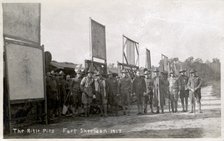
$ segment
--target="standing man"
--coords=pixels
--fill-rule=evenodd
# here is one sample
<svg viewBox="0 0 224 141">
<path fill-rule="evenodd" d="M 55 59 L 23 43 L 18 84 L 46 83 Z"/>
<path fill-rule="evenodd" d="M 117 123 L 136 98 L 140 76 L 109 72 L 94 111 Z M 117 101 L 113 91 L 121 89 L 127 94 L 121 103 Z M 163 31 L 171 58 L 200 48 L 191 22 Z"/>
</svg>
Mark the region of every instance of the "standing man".
<svg viewBox="0 0 224 141">
<path fill-rule="evenodd" d="M 169 81 L 169 88 L 170 94 L 171 104 L 172 112 L 177 112 L 178 100 L 179 84 L 178 78 L 174 75 L 174 71 L 172 70 L 170 73 L 171 78 L 170 76 Z"/>
<path fill-rule="evenodd" d="M 49 107 L 50 106 L 49 108 L 51 109 L 49 112 L 51 118 L 55 118 L 53 117 L 57 116 L 58 112 L 58 106 L 60 106 L 56 103 L 58 103 L 59 96 L 58 94 L 57 83 L 56 79 L 54 75 L 55 75 L 54 71 L 52 71 L 50 76 L 49 83 L 49 89 L 50 95 L 49 93 L 48 102 L 50 103 Z"/>
<path fill-rule="evenodd" d="M 131 86 L 132 84 L 131 79 L 132 78 L 128 77 L 127 72 L 124 70 L 122 70 L 122 77 L 119 82 L 119 93 L 121 96 L 121 103 L 123 110 L 123 114 L 126 115 L 126 114 L 130 115 L 130 102 Z"/>
<path fill-rule="evenodd" d="M 116 79 L 110 71 L 108 74 L 107 85 L 108 83 L 108 104 L 110 105 L 112 112 L 112 114 L 116 115 L 117 117 L 118 115 L 118 103 L 119 99 L 118 88 L 118 82 L 117 77 Z"/>
<path fill-rule="evenodd" d="M 81 70 L 78 70 L 76 73 L 76 77 L 72 79 L 72 84 L 71 89 L 73 97 L 73 109 L 74 113 L 76 112 L 78 116 L 81 112 L 82 100 L 82 94 L 80 86 L 82 78 L 82 74 Z"/>
<path fill-rule="evenodd" d="M 143 79 L 140 75 L 140 71 L 138 70 L 137 69 L 136 76 L 133 81 L 133 89 L 132 89 L 134 94 L 136 95 L 137 99 L 138 115 L 144 114 L 143 113 L 143 95 L 146 91 L 146 84 L 144 78 Z"/>
<path fill-rule="evenodd" d="M 188 79 L 189 79 L 185 74 L 186 70 L 181 69 L 179 72 L 180 73 L 179 80 L 179 90 L 182 107 L 182 111 L 185 112 L 189 111 L 188 110 L 188 102 L 189 90 L 187 88 Z"/>
<path fill-rule="evenodd" d="M 57 79 L 58 83 L 58 87 L 59 101 L 59 107 L 60 105 L 59 110 L 59 116 L 61 116 L 62 112 L 62 108 L 65 101 L 66 95 L 65 85 L 64 72 L 62 71 L 61 70 L 58 74 L 58 78 Z"/>
<path fill-rule="evenodd" d="M 100 103 L 101 116 L 104 115 L 102 116 L 107 116 L 107 100 L 106 85 L 106 80 L 103 78 L 101 73 L 99 72 L 97 72 L 95 81 L 94 85 L 95 83 L 95 92 L 98 93 L 99 98 L 100 96 L 100 101 L 99 105 Z"/>
<path fill-rule="evenodd" d="M 80 87 L 82 91 L 82 102 L 84 106 L 85 116 L 88 117 L 90 113 L 90 107 L 92 102 L 94 90 L 94 84 L 93 73 L 93 69 L 90 65 L 90 67 L 87 73 L 88 73 L 86 77 L 83 78 L 80 84 Z"/>
<path fill-rule="evenodd" d="M 155 113 L 159 113 L 160 108 L 161 108 L 161 112 L 164 113 L 164 108 L 163 108 L 165 104 L 165 97 L 161 91 L 161 82 L 162 80 L 160 76 L 159 75 L 159 71 L 157 67 L 154 71 L 155 75 L 154 80 L 153 78 L 154 82 L 154 98 L 153 100 L 154 104 L 153 104 L 156 108 L 157 106 L 157 112 Z"/>
<path fill-rule="evenodd" d="M 144 95 L 144 112 L 146 115 L 147 111 L 147 107 L 148 103 L 149 103 L 151 111 L 151 113 L 155 113 L 153 111 L 152 99 L 153 101 L 153 78 L 152 80 L 151 75 L 149 71 L 145 71 L 144 75 L 145 75 L 146 91 Z"/>
<path fill-rule="evenodd" d="M 193 68 L 190 72 L 191 76 L 190 77 L 187 85 L 189 90 L 190 90 L 189 95 L 190 93 L 191 110 L 190 114 L 191 113 L 195 112 L 195 98 L 196 98 L 198 106 L 198 109 L 199 113 L 202 113 L 201 106 L 201 101 L 200 103 L 201 97 L 201 87 L 202 81 L 200 77 L 196 75 L 196 70 L 194 69 Z"/>
<path fill-rule="evenodd" d="M 161 80 L 162 80 L 160 84 L 161 90 L 160 92 L 164 99 L 163 101 L 165 101 L 167 97 L 168 100 L 170 96 L 169 88 L 168 73 L 167 71 L 165 71 L 161 72 L 162 75 Z M 165 103 L 164 104 L 165 106 Z"/>
</svg>

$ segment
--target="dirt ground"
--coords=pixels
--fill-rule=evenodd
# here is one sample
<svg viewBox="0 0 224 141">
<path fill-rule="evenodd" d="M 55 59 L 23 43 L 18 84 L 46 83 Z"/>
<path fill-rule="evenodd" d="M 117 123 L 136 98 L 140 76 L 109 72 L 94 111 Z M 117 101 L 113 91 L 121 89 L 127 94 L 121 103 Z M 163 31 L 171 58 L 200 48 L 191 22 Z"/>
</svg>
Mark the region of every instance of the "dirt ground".
<svg viewBox="0 0 224 141">
<path fill-rule="evenodd" d="M 137 111 L 137 107 L 132 105 L 131 116 L 121 116 L 122 112 L 119 117 L 110 116 L 105 118 L 105 117 L 94 116 L 86 118 L 82 117 L 66 117 L 62 119 L 57 123 L 52 124 L 48 125 L 35 125 L 27 128 L 34 132 L 32 133 L 28 133 L 26 128 L 23 133 L 18 133 L 18 130 L 13 133 L 9 136 L 5 136 L 5 138 L 212 138 L 221 137 L 221 99 L 214 94 L 213 86 L 208 86 L 202 89 L 202 107 L 203 113 L 195 113 L 195 114 L 183 112 L 173 113 L 169 113 L 167 107 L 164 114 L 152 114 L 150 113 L 146 115 L 136 115 Z M 178 110 L 181 111 L 181 105 L 179 102 L 179 106 Z"/>
</svg>

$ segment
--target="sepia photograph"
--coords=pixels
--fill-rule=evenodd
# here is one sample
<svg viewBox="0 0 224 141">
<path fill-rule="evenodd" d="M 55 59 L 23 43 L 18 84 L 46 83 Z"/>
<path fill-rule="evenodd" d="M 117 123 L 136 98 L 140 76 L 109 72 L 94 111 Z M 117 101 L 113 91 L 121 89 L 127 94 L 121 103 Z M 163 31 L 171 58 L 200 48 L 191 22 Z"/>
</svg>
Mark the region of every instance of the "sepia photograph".
<svg viewBox="0 0 224 141">
<path fill-rule="evenodd" d="M 1 3 L 2 36 L 1 34 L 3 66 L 2 70 L 3 76 L 3 94 L 2 98 L 3 108 L 2 116 L 3 122 L 3 139 L 120 139 L 196 139 L 222 139 L 223 123 L 221 113 L 223 109 L 221 97 L 221 62 L 224 51 L 224 0 L 94 0 L 36 1 L 24 2 L 13 1 L 7 2 L 6 0 Z"/>
</svg>

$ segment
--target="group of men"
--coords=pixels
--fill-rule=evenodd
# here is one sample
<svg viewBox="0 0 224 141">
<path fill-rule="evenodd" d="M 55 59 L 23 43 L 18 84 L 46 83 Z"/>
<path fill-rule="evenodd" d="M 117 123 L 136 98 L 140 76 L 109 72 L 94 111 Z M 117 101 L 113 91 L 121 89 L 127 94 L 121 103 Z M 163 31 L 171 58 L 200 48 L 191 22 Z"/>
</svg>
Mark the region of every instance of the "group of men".
<svg viewBox="0 0 224 141">
<path fill-rule="evenodd" d="M 52 118 L 68 113 L 77 115 L 83 113 L 86 117 L 90 116 L 93 112 L 97 112 L 102 116 L 108 116 L 108 109 L 112 115 L 117 115 L 121 109 L 124 115 L 130 115 L 130 110 L 133 95 L 136 99 L 138 111 L 137 115 L 145 114 L 149 111 L 147 108 L 149 104 L 152 113 L 164 113 L 165 104 L 169 104 L 169 111 L 177 112 L 178 103 L 178 99 L 180 96 L 182 107 L 182 111 L 184 112 L 188 111 L 188 98 L 190 99 L 191 107 L 191 113 L 195 112 L 195 101 L 197 101 L 199 113 L 201 111 L 201 105 L 200 101 L 201 97 L 201 84 L 202 82 L 200 77 L 196 75 L 196 70 L 192 69 L 190 72 L 190 77 L 186 76 L 186 70 L 180 70 L 180 76 L 176 76 L 172 70 L 169 74 L 165 71 L 160 72 L 156 69 L 152 71 L 148 70 L 144 72 L 137 70 L 134 78 L 133 79 L 129 76 L 127 71 L 123 70 L 121 72 L 121 78 L 115 76 L 109 71 L 106 77 L 99 72 L 94 72 L 94 70 L 90 68 L 86 74 L 84 75 L 82 71 L 78 70 L 75 77 L 71 79 L 70 75 L 65 75 L 61 70 L 58 74 L 53 71 L 48 73 L 46 79 L 49 117 Z M 69 108 L 66 113 L 62 112 L 65 105 Z M 157 112 L 153 112 L 155 108 Z"/>
</svg>

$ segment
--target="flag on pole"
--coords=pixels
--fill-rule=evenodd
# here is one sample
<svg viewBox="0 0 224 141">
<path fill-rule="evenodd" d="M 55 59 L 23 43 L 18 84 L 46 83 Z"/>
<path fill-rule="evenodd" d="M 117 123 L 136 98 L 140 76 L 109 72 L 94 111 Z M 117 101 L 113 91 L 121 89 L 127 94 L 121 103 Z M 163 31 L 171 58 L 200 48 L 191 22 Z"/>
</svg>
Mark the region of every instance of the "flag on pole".
<svg viewBox="0 0 224 141">
<path fill-rule="evenodd" d="M 135 42 L 131 41 L 132 40 L 127 39 L 126 43 L 127 47 L 126 45 L 126 51 L 128 64 L 135 65 Z"/>
<path fill-rule="evenodd" d="M 163 65 L 163 70 L 165 71 L 169 71 L 168 57 L 162 54 L 161 57 L 162 55 Z"/>
<path fill-rule="evenodd" d="M 151 57 L 150 50 L 146 49 L 146 66 L 144 66 L 148 69 L 151 69 Z"/>
<path fill-rule="evenodd" d="M 92 53 L 92 57 L 95 57 L 101 59 L 106 60 L 106 39 L 105 26 L 91 19 L 90 18 L 91 22 L 91 43 Z"/>
</svg>

